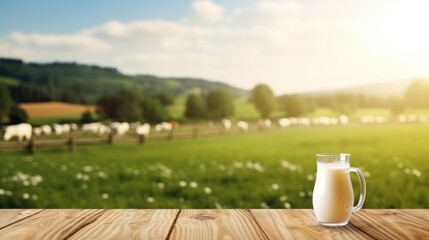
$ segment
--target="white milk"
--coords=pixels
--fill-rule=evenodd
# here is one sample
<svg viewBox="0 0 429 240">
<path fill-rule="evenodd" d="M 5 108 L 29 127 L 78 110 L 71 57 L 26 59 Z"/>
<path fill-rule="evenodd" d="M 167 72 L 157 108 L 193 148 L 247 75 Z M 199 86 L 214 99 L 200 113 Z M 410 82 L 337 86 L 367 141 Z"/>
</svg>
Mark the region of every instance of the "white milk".
<svg viewBox="0 0 429 240">
<path fill-rule="evenodd" d="M 316 216 L 320 223 L 328 225 L 332 222 L 332 225 L 343 225 L 347 223 L 351 216 L 354 198 L 350 177 L 348 169 L 349 166 L 345 164 L 318 163 L 317 168 L 317 176 L 313 194 L 313 206 Z"/>
</svg>

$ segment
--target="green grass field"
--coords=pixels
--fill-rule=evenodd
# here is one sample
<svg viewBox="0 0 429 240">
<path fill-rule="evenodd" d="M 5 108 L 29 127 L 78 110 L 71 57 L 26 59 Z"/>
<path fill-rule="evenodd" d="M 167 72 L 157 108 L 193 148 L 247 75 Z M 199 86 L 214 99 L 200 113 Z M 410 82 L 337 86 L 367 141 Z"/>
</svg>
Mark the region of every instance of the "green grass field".
<svg viewBox="0 0 429 240">
<path fill-rule="evenodd" d="M 384 125 L 357 125 L 326 127 L 298 127 L 262 132 L 185 140 L 148 142 L 144 145 L 90 146 L 76 148 L 75 152 L 40 150 L 33 155 L 0 152 L 0 207 L 5 208 L 220 208 L 312 208 L 311 199 L 316 169 L 315 152 L 348 152 L 352 154 L 351 165 L 361 168 L 365 172 L 367 184 L 366 208 L 427 208 L 429 204 L 429 194 L 427 190 L 429 167 L 427 160 L 429 153 L 429 124 L 388 124 Z M 353 186 L 358 189 L 357 177 L 352 175 Z"/>
</svg>

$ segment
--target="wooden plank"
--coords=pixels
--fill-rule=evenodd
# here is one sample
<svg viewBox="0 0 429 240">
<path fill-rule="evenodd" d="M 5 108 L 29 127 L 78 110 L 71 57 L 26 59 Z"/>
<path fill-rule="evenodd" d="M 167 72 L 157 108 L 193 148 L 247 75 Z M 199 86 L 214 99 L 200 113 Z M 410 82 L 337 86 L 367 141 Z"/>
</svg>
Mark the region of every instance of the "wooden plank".
<svg viewBox="0 0 429 240">
<path fill-rule="evenodd" d="M 402 211 L 409 214 L 413 215 L 429 222 L 429 210 L 427 209 L 404 209 L 400 211 Z"/>
<path fill-rule="evenodd" d="M 410 214 L 406 213 L 406 210 L 398 210 L 364 209 L 353 214 L 350 223 L 373 237 L 377 239 L 429 239 L 429 226 L 428 221 Z"/>
<path fill-rule="evenodd" d="M 292 210 L 290 209 L 252 209 L 250 211 L 269 239 L 370 239 L 370 237 L 352 226 L 348 225 L 341 227 L 325 227 L 319 224 L 315 218 L 313 210 L 309 209 Z"/>
<path fill-rule="evenodd" d="M 171 234 L 171 239 L 182 239 L 187 240 L 198 239 L 196 240 L 205 239 L 244 239 L 248 240 L 253 239 L 268 239 L 266 235 L 262 232 L 257 223 L 256 223 L 248 210 L 240 209 L 231 209 L 227 210 L 215 209 L 211 210 L 207 209 L 186 209 L 181 212 Z"/>
<path fill-rule="evenodd" d="M 84 227 L 93 222 L 107 210 L 87 210 L 65 209 L 51 209 L 49 210 L 45 210 L 37 214 L 35 214 L 23 220 L 13 224 L 0 230 L 0 239 L 12 239 L 16 240 L 25 239 L 62 239 L 67 238 Z"/>
<path fill-rule="evenodd" d="M 174 209 L 141 210 L 133 209 L 114 209 L 108 211 L 86 228 L 83 229 L 69 238 L 72 239 L 166 239 L 170 229 L 179 211 Z"/>
<path fill-rule="evenodd" d="M 42 211 L 42 209 L 1 209 L 0 212 L 0 229 L 29 217 L 32 215 Z"/>
</svg>

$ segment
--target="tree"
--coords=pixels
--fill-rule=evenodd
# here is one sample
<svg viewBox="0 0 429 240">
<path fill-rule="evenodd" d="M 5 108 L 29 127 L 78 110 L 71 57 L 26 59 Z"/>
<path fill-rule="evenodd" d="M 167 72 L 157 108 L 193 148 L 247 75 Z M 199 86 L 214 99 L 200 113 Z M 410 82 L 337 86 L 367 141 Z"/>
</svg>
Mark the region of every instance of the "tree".
<svg viewBox="0 0 429 240">
<path fill-rule="evenodd" d="M 150 97 L 146 97 L 141 101 L 140 106 L 142 107 L 144 114 L 144 120 L 145 120 L 151 123 L 156 123 L 164 121 L 167 121 L 170 117 L 167 111 L 163 105 L 162 105 L 158 99 L 155 99 Z"/>
<path fill-rule="evenodd" d="M 392 114 L 394 115 L 398 115 L 402 114 L 405 110 L 405 107 L 404 100 L 397 97 L 391 97 L 389 100 L 390 109 Z"/>
<path fill-rule="evenodd" d="M 4 117 L 8 116 L 9 113 L 14 103 L 10 95 L 9 89 L 4 85 L 2 84 L 0 84 L 0 123 Z"/>
<path fill-rule="evenodd" d="M 425 108 L 429 107 L 429 95 L 428 97 L 429 89 L 429 84 L 425 82 L 422 80 L 414 80 L 409 86 L 406 90 L 404 94 L 404 96 L 408 106 L 414 108 Z"/>
<path fill-rule="evenodd" d="M 143 110 L 141 106 L 141 100 L 139 96 L 134 91 L 123 90 L 115 94 L 105 96 L 101 98 L 97 102 L 98 110 L 104 117 L 118 121 L 139 121 L 143 119 Z"/>
<path fill-rule="evenodd" d="M 11 108 L 9 115 L 9 123 L 12 124 L 17 124 L 27 122 L 29 117 L 26 111 L 23 109 L 17 106 L 15 106 Z"/>
<path fill-rule="evenodd" d="M 234 103 L 233 98 L 230 93 L 223 89 L 214 89 L 209 92 L 206 97 L 207 116 L 212 119 L 219 119 L 223 118 L 228 117 L 234 114 Z"/>
<path fill-rule="evenodd" d="M 173 104 L 175 100 L 175 96 L 171 93 L 167 91 L 162 91 L 158 93 L 155 96 L 163 106 L 169 106 Z"/>
<path fill-rule="evenodd" d="M 284 111 L 286 116 L 291 117 L 300 117 L 306 114 L 309 110 L 309 109 L 308 105 L 305 99 L 300 96 L 296 94 L 292 94 L 294 95 L 285 95 L 279 98 L 279 104 L 282 111 Z"/>
<path fill-rule="evenodd" d="M 87 110 L 88 111 L 83 112 L 81 116 L 80 123 L 82 123 L 82 124 L 94 122 L 94 120 L 95 120 L 91 111 Z"/>
<path fill-rule="evenodd" d="M 201 119 L 205 117 L 206 115 L 206 105 L 203 97 L 199 94 L 189 94 L 187 97 L 185 105 L 185 110 L 184 115 L 186 118 L 195 119 Z"/>
<path fill-rule="evenodd" d="M 254 105 L 257 110 L 260 114 L 262 118 L 269 118 L 271 114 L 276 108 L 276 99 L 273 92 L 269 86 L 265 84 L 259 84 L 255 86 L 251 92 L 251 95 L 250 100 Z"/>
</svg>

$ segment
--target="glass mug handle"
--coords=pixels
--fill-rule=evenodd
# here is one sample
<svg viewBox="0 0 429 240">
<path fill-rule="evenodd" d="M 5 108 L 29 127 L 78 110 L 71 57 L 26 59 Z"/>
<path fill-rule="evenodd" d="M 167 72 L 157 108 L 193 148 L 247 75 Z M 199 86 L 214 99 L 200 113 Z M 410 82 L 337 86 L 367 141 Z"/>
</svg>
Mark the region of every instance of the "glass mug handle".
<svg viewBox="0 0 429 240">
<path fill-rule="evenodd" d="M 349 172 L 353 172 L 357 174 L 359 179 L 360 185 L 360 195 L 358 203 L 356 206 L 353 206 L 352 211 L 357 211 L 361 209 L 364 203 L 366 195 L 366 185 L 365 178 L 363 172 L 359 169 L 354 167 L 350 167 L 349 170 Z"/>
</svg>

